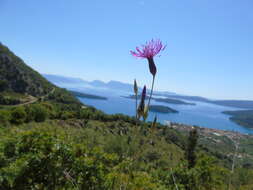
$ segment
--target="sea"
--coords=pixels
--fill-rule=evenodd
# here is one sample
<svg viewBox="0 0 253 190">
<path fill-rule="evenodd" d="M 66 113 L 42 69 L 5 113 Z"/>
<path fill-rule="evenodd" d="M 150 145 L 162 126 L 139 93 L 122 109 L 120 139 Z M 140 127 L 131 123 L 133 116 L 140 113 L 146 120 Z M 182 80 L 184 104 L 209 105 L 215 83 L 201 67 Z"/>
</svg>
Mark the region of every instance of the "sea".
<svg viewBox="0 0 253 190">
<path fill-rule="evenodd" d="M 214 104 L 195 101 L 188 101 L 184 100 L 182 101 L 194 103 L 197 105 L 185 105 L 171 104 L 160 102 L 156 102 L 155 100 L 151 100 L 151 105 L 164 105 L 179 111 L 179 113 L 156 113 L 150 112 L 148 118 L 149 122 L 153 120 L 156 115 L 158 120 L 162 124 L 169 122 L 175 122 L 188 125 L 195 125 L 197 126 L 215 129 L 226 130 L 234 131 L 246 134 L 253 134 L 253 130 L 247 128 L 239 125 L 229 120 L 229 115 L 223 114 L 222 111 L 226 111 L 241 110 L 238 108 L 228 107 L 216 105 Z M 85 89 L 69 88 L 72 90 L 88 93 L 101 96 L 109 98 L 107 100 L 103 100 L 83 98 L 78 99 L 86 105 L 92 106 L 108 114 L 115 114 L 120 113 L 125 114 L 131 116 L 135 116 L 135 100 L 124 97 L 130 95 L 130 93 L 122 91 L 109 89 Z"/>
</svg>

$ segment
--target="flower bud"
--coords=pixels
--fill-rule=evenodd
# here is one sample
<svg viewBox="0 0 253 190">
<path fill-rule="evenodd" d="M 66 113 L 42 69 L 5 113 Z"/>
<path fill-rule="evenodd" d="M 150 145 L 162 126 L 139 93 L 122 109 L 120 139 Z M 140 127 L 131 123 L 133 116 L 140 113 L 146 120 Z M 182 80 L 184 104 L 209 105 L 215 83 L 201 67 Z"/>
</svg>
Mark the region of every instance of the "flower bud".
<svg viewBox="0 0 253 190">
<path fill-rule="evenodd" d="M 136 97 L 138 94 L 138 88 L 136 80 L 134 80 L 134 90 Z"/>
<path fill-rule="evenodd" d="M 143 117 L 145 105 L 146 91 L 146 86 L 144 86 L 142 93 L 141 99 L 138 109 L 138 117 L 139 119 L 142 115 Z"/>
<path fill-rule="evenodd" d="M 146 86 L 145 84 L 142 92 L 142 96 L 141 98 L 144 102 L 145 101 L 146 95 Z"/>
<path fill-rule="evenodd" d="M 154 62 L 154 61 L 153 57 L 149 58 L 148 59 L 150 73 L 154 76 L 153 77 L 155 76 L 157 71 L 156 66 Z"/>
</svg>

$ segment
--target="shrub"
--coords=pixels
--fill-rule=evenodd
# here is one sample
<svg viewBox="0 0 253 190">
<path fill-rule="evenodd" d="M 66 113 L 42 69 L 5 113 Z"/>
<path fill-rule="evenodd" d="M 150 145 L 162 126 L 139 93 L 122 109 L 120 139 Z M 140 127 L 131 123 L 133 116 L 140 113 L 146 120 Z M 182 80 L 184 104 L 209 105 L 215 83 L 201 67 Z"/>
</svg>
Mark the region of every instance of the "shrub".
<svg viewBox="0 0 253 190">
<path fill-rule="evenodd" d="M 34 117 L 34 121 L 38 122 L 42 122 L 46 120 L 47 116 L 48 116 L 46 108 L 42 107 L 44 106 L 38 105 L 34 105 L 33 108 Z"/>
<path fill-rule="evenodd" d="M 15 105 L 20 103 L 20 100 L 16 98 L 10 97 L 6 97 L 2 95 L 0 95 L 0 104 L 7 105 Z"/>
<path fill-rule="evenodd" d="M 27 114 L 26 113 L 24 107 L 16 107 L 18 108 L 14 108 L 11 113 L 11 122 L 15 124 L 19 124 L 17 125 L 24 123 L 26 119 Z"/>
<path fill-rule="evenodd" d="M 79 187 L 78 189 L 108 189 L 107 176 L 110 172 L 111 167 L 118 162 L 117 160 L 117 156 L 112 154 L 107 154 L 97 148 L 88 151 L 86 146 L 77 144 L 71 145 L 65 142 L 63 136 L 53 134 L 49 132 L 24 132 L 24 133 L 3 144 L 3 158 L 4 165 L 0 167 L 0 189 L 36 189 L 40 187 L 39 189 L 76 189 L 75 187 Z"/>
<path fill-rule="evenodd" d="M 6 125 L 10 119 L 10 112 L 5 110 L 0 110 L 0 124 Z"/>
<path fill-rule="evenodd" d="M 8 84 L 7 81 L 3 80 L 0 80 L 0 92 L 4 91 L 8 88 Z"/>
<path fill-rule="evenodd" d="M 64 111 L 60 113 L 60 119 L 61 119 L 65 120 L 70 119 L 75 117 L 75 112 L 68 111 Z"/>
</svg>

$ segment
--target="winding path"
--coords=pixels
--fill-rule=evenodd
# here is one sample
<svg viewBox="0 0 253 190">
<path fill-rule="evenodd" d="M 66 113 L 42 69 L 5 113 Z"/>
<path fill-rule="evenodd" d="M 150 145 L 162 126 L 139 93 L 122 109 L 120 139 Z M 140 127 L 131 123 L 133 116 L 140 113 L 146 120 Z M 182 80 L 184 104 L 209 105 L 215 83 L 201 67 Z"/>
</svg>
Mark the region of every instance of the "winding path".
<svg viewBox="0 0 253 190">
<path fill-rule="evenodd" d="M 54 93 L 55 89 L 54 87 L 50 92 L 45 95 L 38 98 L 37 98 L 33 96 L 29 95 L 30 100 L 31 99 L 33 99 L 27 102 L 22 103 L 14 105 L 0 105 L 0 106 L 7 107 L 17 107 L 31 104 L 36 102 L 40 99 L 42 99 L 42 100 L 47 97 L 52 93 Z"/>
</svg>

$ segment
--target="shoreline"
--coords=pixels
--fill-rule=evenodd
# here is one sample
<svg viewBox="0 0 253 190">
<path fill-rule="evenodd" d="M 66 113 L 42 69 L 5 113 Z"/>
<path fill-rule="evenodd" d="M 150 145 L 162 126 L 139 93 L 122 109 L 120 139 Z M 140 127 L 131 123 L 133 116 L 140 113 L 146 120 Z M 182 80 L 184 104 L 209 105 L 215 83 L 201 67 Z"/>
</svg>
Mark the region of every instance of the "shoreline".
<svg viewBox="0 0 253 190">
<path fill-rule="evenodd" d="M 188 125 L 180 123 L 171 122 L 169 121 L 165 121 L 165 126 L 175 129 L 182 132 L 189 132 L 191 129 L 196 128 L 200 134 L 201 135 L 214 135 L 218 137 L 219 136 L 225 136 L 231 139 L 237 140 L 243 138 L 248 137 L 253 138 L 253 134 L 247 133 L 242 133 L 240 132 L 227 130 L 215 129 L 203 127 L 192 125 Z"/>
</svg>

